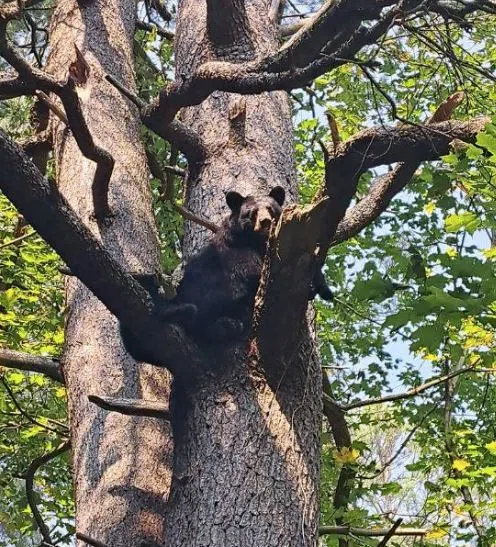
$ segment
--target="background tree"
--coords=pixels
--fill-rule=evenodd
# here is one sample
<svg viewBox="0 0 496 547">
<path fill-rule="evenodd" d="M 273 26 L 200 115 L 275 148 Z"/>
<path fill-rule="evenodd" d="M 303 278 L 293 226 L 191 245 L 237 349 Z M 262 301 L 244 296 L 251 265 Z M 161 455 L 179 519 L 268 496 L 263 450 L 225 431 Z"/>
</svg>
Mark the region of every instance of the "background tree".
<svg viewBox="0 0 496 547">
<path fill-rule="evenodd" d="M 5 2 L 0 9 L 0 53 L 7 68 L 0 81 L 2 120 L 10 135 L 0 133 L 0 188 L 23 216 L 2 201 L 1 319 L 1 364 L 12 369 L 2 375 L 1 423 L 2 522 L 7 545 L 40 541 L 30 530 L 38 530 L 45 544 L 69 543 L 74 532 L 65 460 L 70 436 L 76 509 L 76 528 L 81 541 L 111 545 L 315 545 L 317 535 L 320 449 L 322 445 L 322 542 L 349 546 L 358 535 L 373 544 L 409 534 L 433 544 L 461 541 L 490 545 L 494 538 L 495 431 L 492 423 L 494 342 L 494 166 L 496 129 L 488 121 L 494 99 L 494 4 L 486 1 L 310 2 L 183 0 L 178 7 L 151 0 L 135 8 L 135 2 L 25 2 Z M 250 339 L 206 355 L 177 327 L 156 321 L 151 300 L 129 273 L 171 271 L 200 247 L 224 215 L 223 190 L 263 193 L 279 183 L 303 206 L 287 208 L 269 243 Z M 332 305 L 317 305 L 316 326 L 324 369 L 323 376 L 306 299 L 313 270 L 325 263 L 337 295 Z M 135 363 L 122 347 L 116 317 L 142 339 L 158 367 Z M 68 265 L 64 311 L 55 255 L 30 231 L 24 217 Z M 61 361 L 31 355 L 59 355 L 63 311 L 65 342 Z M 70 434 L 65 423 L 63 380 L 69 400 Z M 320 443 L 322 390 L 327 423 Z M 184 178 L 185 209 L 175 181 Z M 448 121 L 457 107 L 466 121 Z M 287 91 L 294 102 L 294 134 Z M 175 412 L 171 434 L 169 396 Z"/>
</svg>

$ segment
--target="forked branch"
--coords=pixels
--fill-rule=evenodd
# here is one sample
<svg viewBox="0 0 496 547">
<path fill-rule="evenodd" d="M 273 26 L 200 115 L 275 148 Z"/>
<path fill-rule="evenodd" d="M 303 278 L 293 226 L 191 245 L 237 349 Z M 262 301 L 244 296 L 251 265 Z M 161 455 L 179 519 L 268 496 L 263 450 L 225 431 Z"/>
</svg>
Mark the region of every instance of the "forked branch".
<svg viewBox="0 0 496 547">
<path fill-rule="evenodd" d="M 371 223 L 388 207 L 392 199 L 409 183 L 422 161 L 417 159 L 411 159 L 400 163 L 390 172 L 377 178 L 372 184 L 367 195 L 351 208 L 347 210 L 345 215 L 338 226 L 331 245 L 335 245 L 354 236 Z M 463 101 L 464 92 L 457 92 L 441 103 L 426 124 L 430 125 L 449 120 L 457 106 Z"/>
<path fill-rule="evenodd" d="M 38 469 L 56 457 L 68 450 L 70 446 L 70 441 L 66 441 L 54 450 L 37 458 L 31 462 L 24 476 L 26 484 L 26 494 L 29 505 L 36 523 L 45 542 L 49 544 L 53 544 L 48 526 L 44 521 L 36 502 L 34 490 L 34 478 Z"/>
<path fill-rule="evenodd" d="M 33 95 L 37 89 L 46 93 L 54 93 L 60 98 L 63 104 L 69 125 L 76 141 L 83 155 L 97 164 L 92 186 L 94 213 L 96 219 L 102 220 L 110 215 L 108 200 L 108 189 L 114 165 L 114 159 L 107 151 L 96 145 L 83 115 L 82 108 L 76 89 L 76 82 L 70 74 L 66 83 L 60 83 L 56 79 L 40 70 L 33 67 L 11 47 L 6 37 L 7 21 L 0 21 L 0 54 L 19 74 L 19 80 L 26 91 L 30 89 Z M 3 86 L 0 81 L 0 95 L 5 87 L 4 93 L 7 96 L 13 92 L 12 82 Z"/>
</svg>

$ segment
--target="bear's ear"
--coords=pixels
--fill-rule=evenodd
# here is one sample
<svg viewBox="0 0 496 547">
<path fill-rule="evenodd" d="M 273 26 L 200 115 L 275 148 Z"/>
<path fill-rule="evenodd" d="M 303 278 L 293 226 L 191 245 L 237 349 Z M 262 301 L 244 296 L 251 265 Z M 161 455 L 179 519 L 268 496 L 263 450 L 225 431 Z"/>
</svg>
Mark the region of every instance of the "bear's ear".
<svg viewBox="0 0 496 547">
<path fill-rule="evenodd" d="M 245 199 L 242 195 L 237 192 L 234 191 L 230 191 L 225 194 L 226 201 L 228 205 L 232 212 L 237 212 L 240 210 L 241 206 Z"/>
<path fill-rule="evenodd" d="M 270 191 L 269 196 L 273 198 L 280 206 L 282 206 L 285 200 L 285 192 L 284 188 L 280 186 L 276 186 Z"/>
</svg>

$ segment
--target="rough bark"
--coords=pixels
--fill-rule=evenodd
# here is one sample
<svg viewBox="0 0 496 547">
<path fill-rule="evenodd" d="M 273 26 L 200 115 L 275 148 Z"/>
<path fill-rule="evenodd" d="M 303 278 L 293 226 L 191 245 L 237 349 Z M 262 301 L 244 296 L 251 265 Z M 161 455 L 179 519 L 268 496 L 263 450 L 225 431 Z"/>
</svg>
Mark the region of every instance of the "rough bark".
<svg viewBox="0 0 496 547">
<path fill-rule="evenodd" d="M 169 378 L 165 371 L 144 365 L 138 366 L 127 354 L 122 346 L 116 319 L 75 277 L 67 281 L 66 343 L 63 358 L 63 367 L 68 389 L 72 439 L 77 531 L 109 545 L 138 545 L 143 541 L 162 543 L 164 532 L 162 524 L 164 500 L 170 484 L 171 439 L 168 423 L 154 418 L 129 416 L 103 410 L 88 401 L 88 394 L 165 401 L 168 397 Z M 116 162 L 110 185 L 110 206 L 115 215 L 110 225 L 98 227 L 91 217 L 92 210 L 91 187 L 96 164 L 83 158 L 72 136 L 62 124 L 53 122 L 58 186 L 87 226 L 99 237 L 108 252 L 129 271 L 155 271 L 158 267 L 158 245 L 150 202 L 146 161 L 140 142 L 137 112 L 103 77 L 106 72 L 116 75 L 129 89 L 134 87 L 132 47 L 135 7 L 133 1 L 117 0 L 79 4 L 72 0 L 60 0 L 53 16 L 51 34 L 52 51 L 48 66 L 50 73 L 63 80 L 67 75 L 69 66 L 75 59 L 75 44 L 80 49 L 90 67 L 89 80 L 78 91 L 89 128 L 96 142 L 111 153 Z"/>
<path fill-rule="evenodd" d="M 307 325 L 302 324 L 292 358 L 282 362 L 278 357 L 279 348 L 275 347 L 272 357 L 262 359 L 244 343 L 208 355 L 208 372 L 189 382 L 176 382 L 172 401 L 175 447 L 174 474 L 166 527 L 168 546 L 191 545 L 310 546 L 316 543 L 318 515 L 319 437 L 321 409 L 321 378 L 319 363 Z M 199 106 L 181 112 L 182 121 L 197 131 L 207 145 L 207 157 L 204 162 L 191 166 L 186 183 L 187 206 L 195 212 L 205 214 L 217 224 L 225 213 L 224 192 L 233 188 L 245 194 L 267 193 L 275 184 L 284 186 L 293 202 L 297 194 L 289 102 L 285 92 L 275 92 L 242 98 L 222 92 L 215 92 Z M 207 41 L 215 29 L 204 32 L 207 20 L 206 5 L 195 0 L 183 0 L 180 5 L 176 37 L 177 73 L 189 75 L 201 63 L 212 58 L 212 50 Z M 277 30 L 269 20 L 270 0 L 245 3 L 247 30 L 230 33 L 234 36 L 248 36 L 257 56 L 274 52 L 277 47 Z M 208 232 L 188 223 L 184 241 L 184 251 L 188 257 L 204 242 Z M 238 61 L 236 48 L 231 48 L 230 62 Z"/>
</svg>

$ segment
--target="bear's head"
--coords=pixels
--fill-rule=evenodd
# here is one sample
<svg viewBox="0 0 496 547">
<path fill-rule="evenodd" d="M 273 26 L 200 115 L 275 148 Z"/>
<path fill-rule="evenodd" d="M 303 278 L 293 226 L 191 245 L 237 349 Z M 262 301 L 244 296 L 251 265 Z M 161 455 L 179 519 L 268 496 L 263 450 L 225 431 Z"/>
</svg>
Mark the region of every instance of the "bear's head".
<svg viewBox="0 0 496 547">
<path fill-rule="evenodd" d="M 278 220 L 281 214 L 283 205 L 285 198 L 285 190 L 281 186 L 277 186 L 272 189 L 268 195 L 260 196 L 248 196 L 244 197 L 237 192 L 231 191 L 226 193 L 226 201 L 231 211 L 230 219 L 232 228 L 236 228 L 243 233 L 254 233 L 266 239 L 269 234 L 272 222 Z"/>
</svg>

